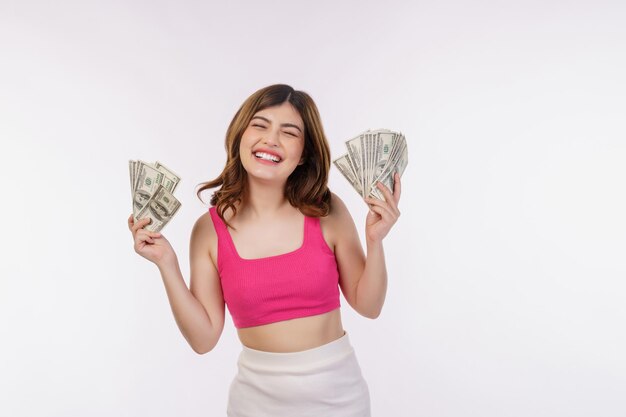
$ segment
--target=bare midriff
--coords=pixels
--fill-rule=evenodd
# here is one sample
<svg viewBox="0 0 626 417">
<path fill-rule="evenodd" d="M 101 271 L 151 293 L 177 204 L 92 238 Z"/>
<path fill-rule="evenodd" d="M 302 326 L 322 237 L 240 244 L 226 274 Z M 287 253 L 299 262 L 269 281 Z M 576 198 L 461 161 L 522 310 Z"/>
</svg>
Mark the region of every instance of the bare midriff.
<svg viewBox="0 0 626 417">
<path fill-rule="evenodd" d="M 336 340 L 344 335 L 344 331 L 341 320 L 340 307 L 324 314 L 294 319 L 263 325 L 238 329 L 238 335 L 242 344 L 251 349 L 269 352 L 284 353 L 301 351 L 315 348 Z"/>
</svg>

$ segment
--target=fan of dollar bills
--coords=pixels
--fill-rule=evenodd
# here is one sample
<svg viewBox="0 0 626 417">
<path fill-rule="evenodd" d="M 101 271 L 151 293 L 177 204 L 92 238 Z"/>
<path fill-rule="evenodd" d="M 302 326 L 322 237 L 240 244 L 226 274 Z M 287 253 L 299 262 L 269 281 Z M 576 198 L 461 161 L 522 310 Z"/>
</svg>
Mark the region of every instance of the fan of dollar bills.
<svg viewBox="0 0 626 417">
<path fill-rule="evenodd" d="M 346 142 L 348 153 L 334 160 L 334 164 L 353 187 L 363 198 L 368 196 L 385 200 L 381 191 L 375 186 L 379 180 L 393 192 L 394 188 L 394 174 L 397 172 L 402 175 L 408 163 L 408 151 L 404 134 L 385 129 L 377 129 L 364 132 Z"/>
<path fill-rule="evenodd" d="M 146 230 L 158 232 L 167 224 L 180 208 L 181 203 L 172 195 L 181 178 L 157 161 L 153 164 L 140 161 L 129 160 L 129 165 L 132 197 L 133 201 L 133 216 L 135 220 L 146 218 L 150 218 L 151 222 L 145 227 Z"/>
</svg>

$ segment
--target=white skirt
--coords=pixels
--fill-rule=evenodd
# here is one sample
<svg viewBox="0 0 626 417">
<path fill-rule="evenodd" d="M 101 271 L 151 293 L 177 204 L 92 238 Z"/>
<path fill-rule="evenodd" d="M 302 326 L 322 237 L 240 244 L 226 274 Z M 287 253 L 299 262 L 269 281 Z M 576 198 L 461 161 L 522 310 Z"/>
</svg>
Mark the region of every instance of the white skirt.
<svg viewBox="0 0 626 417">
<path fill-rule="evenodd" d="M 238 360 L 238 373 L 230 385 L 227 413 L 228 417 L 314 417 L 367 417 L 371 416 L 369 390 L 346 332 L 342 337 L 327 344 L 308 350 L 290 353 L 277 353 L 254 350 L 244 346 Z"/>
</svg>

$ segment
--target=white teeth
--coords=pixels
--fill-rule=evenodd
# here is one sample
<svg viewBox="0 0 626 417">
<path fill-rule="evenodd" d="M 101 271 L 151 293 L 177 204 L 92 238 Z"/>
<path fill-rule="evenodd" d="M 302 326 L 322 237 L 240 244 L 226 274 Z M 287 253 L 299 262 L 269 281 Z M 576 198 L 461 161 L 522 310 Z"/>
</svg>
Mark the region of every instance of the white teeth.
<svg viewBox="0 0 626 417">
<path fill-rule="evenodd" d="M 256 152 L 255 155 L 258 159 L 259 158 L 267 160 L 270 160 L 274 162 L 279 162 L 280 160 L 280 158 L 276 156 L 267 153 L 261 152 Z"/>
</svg>

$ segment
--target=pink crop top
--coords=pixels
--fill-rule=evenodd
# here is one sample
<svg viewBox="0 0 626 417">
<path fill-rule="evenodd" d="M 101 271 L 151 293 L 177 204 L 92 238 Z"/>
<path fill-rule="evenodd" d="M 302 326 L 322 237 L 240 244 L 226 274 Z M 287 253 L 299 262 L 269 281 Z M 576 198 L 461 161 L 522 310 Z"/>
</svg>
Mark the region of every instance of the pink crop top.
<svg viewBox="0 0 626 417">
<path fill-rule="evenodd" d="M 291 252 L 263 258 L 251 259 L 241 258 L 237 252 L 231 236 L 225 224 L 218 215 L 215 207 L 211 207 L 209 211 L 218 237 L 218 268 L 224 299 L 236 327 L 243 328 L 325 313 L 340 307 L 338 280 L 339 275 L 335 257 L 322 235 L 319 218 L 305 216 L 304 227 L 304 238 L 301 247 Z"/>
</svg>

